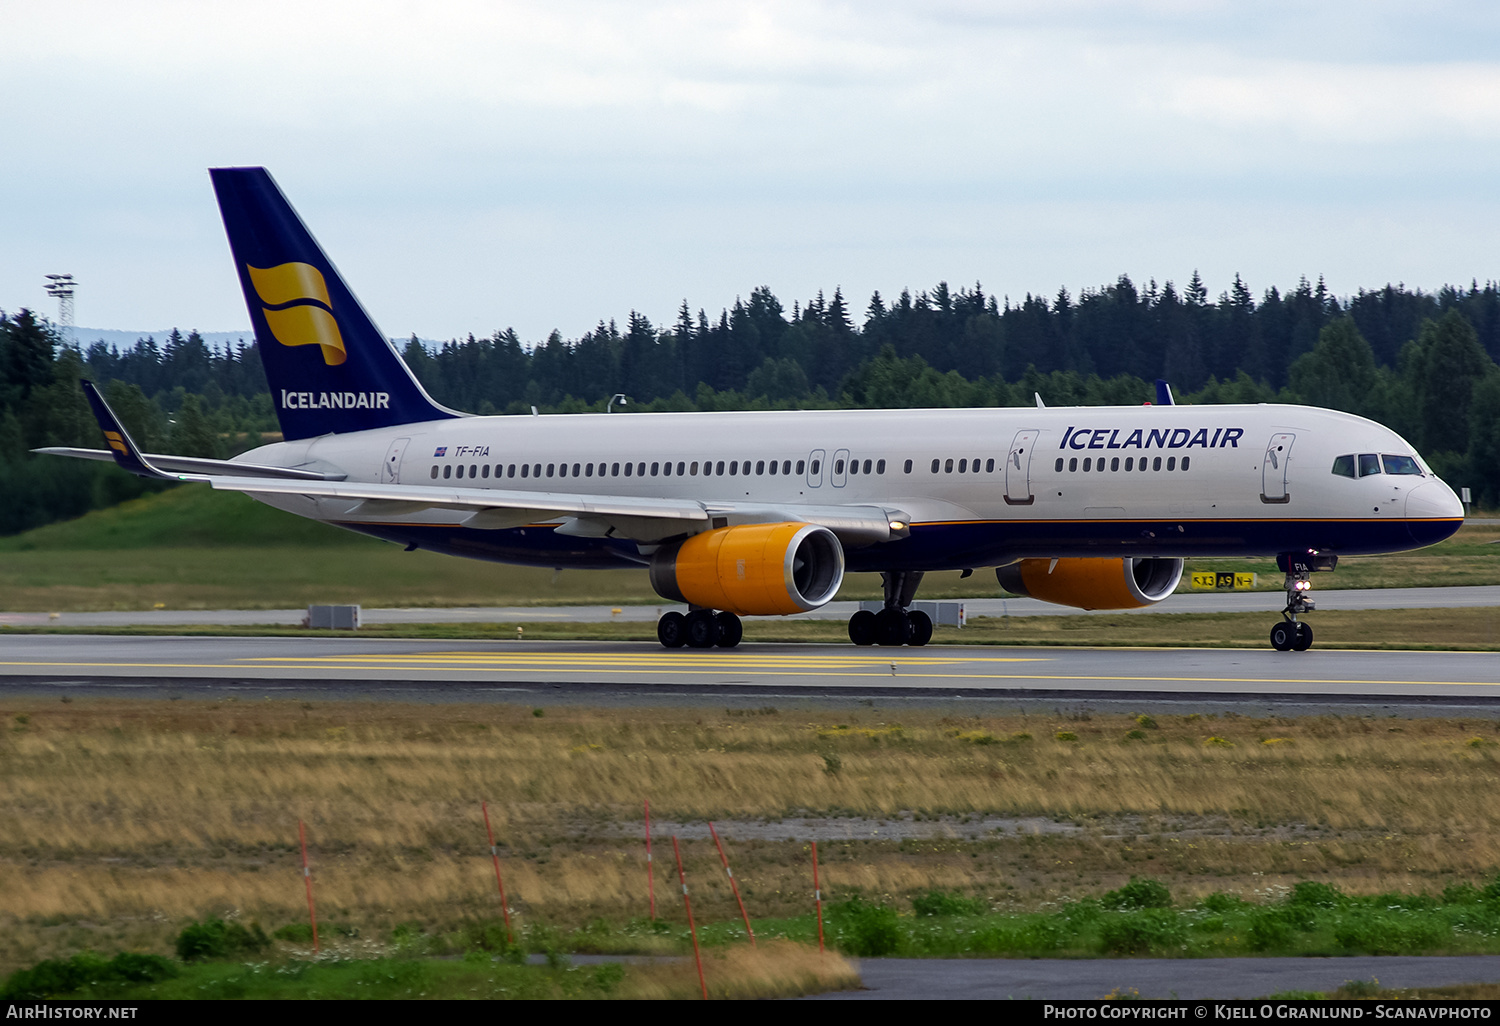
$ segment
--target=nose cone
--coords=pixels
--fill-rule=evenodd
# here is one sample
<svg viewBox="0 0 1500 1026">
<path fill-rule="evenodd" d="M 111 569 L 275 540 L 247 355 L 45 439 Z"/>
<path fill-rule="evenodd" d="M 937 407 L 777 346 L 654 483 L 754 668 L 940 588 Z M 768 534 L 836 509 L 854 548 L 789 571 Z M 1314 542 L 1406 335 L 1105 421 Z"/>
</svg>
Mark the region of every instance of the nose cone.
<svg viewBox="0 0 1500 1026">
<path fill-rule="evenodd" d="M 1423 545 L 1433 544 L 1451 536 L 1461 526 L 1464 515 L 1463 505 L 1452 489 L 1439 479 L 1430 478 L 1408 493 L 1405 515 L 1414 540 Z"/>
</svg>

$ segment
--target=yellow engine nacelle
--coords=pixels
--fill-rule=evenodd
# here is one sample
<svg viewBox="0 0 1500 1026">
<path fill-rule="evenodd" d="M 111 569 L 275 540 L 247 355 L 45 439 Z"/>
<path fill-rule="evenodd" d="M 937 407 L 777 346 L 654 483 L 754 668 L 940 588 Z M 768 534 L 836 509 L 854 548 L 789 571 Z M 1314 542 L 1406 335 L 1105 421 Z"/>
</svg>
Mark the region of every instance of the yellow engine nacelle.
<svg viewBox="0 0 1500 1026">
<path fill-rule="evenodd" d="M 649 574 L 654 589 L 664 598 L 742 615 L 782 615 L 807 611 L 826 604 L 838 591 L 844 574 L 844 555 L 837 537 L 829 529 L 811 524 L 789 522 L 745 525 L 715 529 L 663 547 L 653 555 Z"/>
<path fill-rule="evenodd" d="M 1009 591 L 1044 601 L 1088 610 L 1140 608 L 1161 601 L 1174 591 L 1183 573 L 1183 560 L 1176 558 L 1062 558 L 1058 559 L 1027 559 L 996 569 L 997 577 L 1002 587 Z"/>
</svg>

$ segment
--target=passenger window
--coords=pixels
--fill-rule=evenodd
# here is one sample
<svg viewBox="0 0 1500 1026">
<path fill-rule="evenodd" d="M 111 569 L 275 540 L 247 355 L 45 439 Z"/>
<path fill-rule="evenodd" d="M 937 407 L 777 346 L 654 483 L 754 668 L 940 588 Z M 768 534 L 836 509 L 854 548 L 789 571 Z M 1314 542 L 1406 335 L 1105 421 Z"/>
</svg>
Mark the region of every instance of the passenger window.
<svg viewBox="0 0 1500 1026">
<path fill-rule="evenodd" d="M 872 461 L 869 459 L 865 459 L 863 465 L 863 473 L 867 475 L 871 473 L 872 469 Z"/>
<path fill-rule="evenodd" d="M 651 465 L 650 472 L 651 476 L 658 476 L 660 466 L 658 462 L 653 462 Z"/>
<path fill-rule="evenodd" d="M 878 475 L 884 475 L 886 468 L 886 461 L 883 459 L 879 459 L 876 464 L 875 470 Z"/>
<path fill-rule="evenodd" d="M 1069 472 L 1076 472 L 1078 467 L 1078 461 L 1076 457 L 1069 459 Z"/>
<path fill-rule="evenodd" d="M 1360 454 L 1358 458 L 1359 462 L 1359 473 L 1360 477 L 1376 475 L 1381 474 L 1381 469 L 1378 455 L 1374 454 Z"/>
<path fill-rule="evenodd" d="M 1153 459 L 1153 465 L 1152 469 L 1155 471 L 1160 471 L 1162 464 L 1162 458 L 1158 456 Z"/>
<path fill-rule="evenodd" d="M 523 479 L 530 477 L 530 465 L 526 465 L 522 464 L 521 467 L 521 475 Z"/>
<path fill-rule="evenodd" d="M 637 468 L 637 476 L 646 476 L 646 463 L 643 461 L 638 463 Z"/>
<path fill-rule="evenodd" d="M 483 465 L 481 477 L 488 479 L 490 475 L 490 465 Z"/>
<path fill-rule="evenodd" d="M 849 467 L 849 471 L 851 475 L 858 475 L 860 468 L 858 460 L 851 460 Z"/>
<path fill-rule="evenodd" d="M 558 476 L 563 477 L 568 477 L 568 465 L 564 463 L 559 466 L 559 472 Z"/>
<path fill-rule="evenodd" d="M 546 472 L 548 478 L 554 477 L 554 464 L 548 464 Z"/>
<path fill-rule="evenodd" d="M 514 478 L 516 470 L 516 465 L 512 464 L 507 466 L 507 472 L 506 476 L 509 478 Z"/>
<path fill-rule="evenodd" d="M 904 464 L 904 473 L 908 474 L 912 472 L 913 466 L 913 460 L 907 459 Z"/>
<path fill-rule="evenodd" d="M 590 463 L 584 464 L 585 477 L 592 477 L 594 473 L 594 464 Z"/>
<path fill-rule="evenodd" d="M 782 465 L 782 471 L 784 475 L 789 475 L 791 472 L 791 460 L 785 460 Z"/>
<path fill-rule="evenodd" d="M 931 473 L 937 473 L 940 468 L 940 459 L 934 458 L 931 464 Z"/>
<path fill-rule="evenodd" d="M 715 472 L 716 476 L 722 476 L 725 472 L 725 465 L 724 461 L 718 461 L 716 467 Z"/>
<path fill-rule="evenodd" d="M 579 476 L 580 468 L 580 464 L 574 463 L 572 469 L 572 473 L 575 478 Z"/>
<path fill-rule="evenodd" d="M 669 461 L 663 464 L 663 476 L 672 476 L 672 463 Z M 627 463 L 627 475 L 629 472 L 629 466 Z"/>
<path fill-rule="evenodd" d="M 821 461 L 816 459 L 812 461 L 810 472 L 815 478 L 820 473 Z"/>
<path fill-rule="evenodd" d="M 632 464 L 628 462 L 624 464 L 624 475 L 628 477 L 632 476 L 633 466 Z"/>
<path fill-rule="evenodd" d="M 994 471 L 995 462 L 993 458 L 992 458 L 986 460 L 985 470 L 988 474 Z"/>
<path fill-rule="evenodd" d="M 1190 457 L 1185 455 L 1182 459 L 1182 470 L 1186 472 L 1189 468 L 1190 462 Z"/>
<path fill-rule="evenodd" d="M 619 476 L 620 472 L 620 463 L 613 463 L 611 467 L 611 476 Z"/>
<path fill-rule="evenodd" d="M 845 461 L 841 459 L 837 459 L 834 465 L 834 474 L 839 475 L 843 474 L 845 469 Z"/>
<path fill-rule="evenodd" d="M 768 469 L 770 474 L 774 476 L 778 473 L 779 465 L 777 460 L 770 460 Z"/>
<path fill-rule="evenodd" d="M 729 476 L 736 476 L 738 469 L 738 461 L 730 461 L 729 466 Z"/>
<path fill-rule="evenodd" d="M 451 465 L 445 465 L 443 468 L 443 476 L 445 480 L 451 478 Z"/>
<path fill-rule="evenodd" d="M 1082 468 L 1084 472 L 1090 472 L 1092 465 L 1092 458 L 1085 458 L 1083 462 L 1083 466 Z"/>
<path fill-rule="evenodd" d="M 805 471 L 805 460 L 798 460 L 796 466 L 796 472 L 800 477 Z"/>
<path fill-rule="evenodd" d="M 962 473 L 967 472 L 968 459 L 959 459 L 958 472 Z"/>
<path fill-rule="evenodd" d="M 685 463 L 681 461 L 676 464 L 676 474 L 679 476 L 683 476 L 685 468 Z"/>
<path fill-rule="evenodd" d="M 698 461 L 692 461 L 690 465 L 690 476 L 697 476 L 699 467 Z"/>
<path fill-rule="evenodd" d="M 439 469 L 437 465 L 433 465 L 431 469 L 431 479 L 437 479 L 439 474 Z"/>
<path fill-rule="evenodd" d="M 1421 471 L 1419 466 L 1412 457 L 1386 454 L 1382 456 L 1385 473 L 1396 475 L 1420 475 Z"/>
<path fill-rule="evenodd" d="M 1064 464 L 1064 459 L 1060 457 L 1056 459 L 1055 468 L 1055 472 L 1062 472 Z"/>
<path fill-rule="evenodd" d="M 1119 470 L 1120 464 L 1120 460 L 1117 456 L 1111 459 L 1110 468 L 1112 473 Z"/>
<path fill-rule="evenodd" d="M 455 476 L 461 480 L 464 476 L 464 467 L 461 465 L 456 465 L 456 471 Z"/>
<path fill-rule="evenodd" d="M 1166 469 L 1170 472 L 1175 470 L 1176 461 L 1176 457 L 1168 457 Z"/>
<path fill-rule="evenodd" d="M 760 461 L 757 461 L 755 473 L 758 475 L 764 474 L 764 460 Z"/>
<path fill-rule="evenodd" d="M 533 467 L 533 478 L 539 478 L 542 472 L 542 468 L 541 464 L 534 464 Z"/>
<path fill-rule="evenodd" d="M 1124 470 L 1127 472 L 1133 470 L 1133 457 L 1128 457 L 1125 459 Z"/>
<path fill-rule="evenodd" d="M 954 469 L 954 460 L 951 458 L 947 458 L 944 463 L 944 469 L 945 473 L 952 473 Z"/>
</svg>

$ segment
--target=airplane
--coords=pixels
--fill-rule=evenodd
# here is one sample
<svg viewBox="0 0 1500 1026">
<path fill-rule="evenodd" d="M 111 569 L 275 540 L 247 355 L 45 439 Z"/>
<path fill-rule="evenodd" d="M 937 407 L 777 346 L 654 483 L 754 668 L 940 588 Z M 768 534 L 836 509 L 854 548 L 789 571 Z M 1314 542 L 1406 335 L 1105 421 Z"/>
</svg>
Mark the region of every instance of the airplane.
<svg viewBox="0 0 1500 1026">
<path fill-rule="evenodd" d="M 37 452 L 114 462 L 131 473 L 238 491 L 287 512 L 400 544 L 470 558 L 560 568 L 645 567 L 658 595 L 689 607 L 660 617 L 657 638 L 667 648 L 733 648 L 743 637 L 742 616 L 795 615 L 833 600 L 847 572 L 878 572 L 883 577 L 884 606 L 852 615 L 847 631 L 855 645 L 926 645 L 932 621 L 911 605 L 925 572 L 995 568 L 998 583 L 1010 592 L 1081 609 L 1139 609 L 1172 595 L 1188 557 L 1276 557 L 1288 598 L 1269 640 L 1278 652 L 1310 648 L 1311 574 L 1335 569 L 1339 556 L 1403 551 L 1438 543 L 1462 526 L 1463 506 L 1408 442 L 1382 425 L 1346 413 L 1295 405 L 1181 406 L 1161 381 L 1154 406 L 1021 408 L 471 416 L 435 403 L 372 321 L 264 167 L 228 167 L 209 170 L 284 438 L 224 461 L 142 453 L 91 382 L 83 385 L 110 449 L 45 448 Z"/>
</svg>

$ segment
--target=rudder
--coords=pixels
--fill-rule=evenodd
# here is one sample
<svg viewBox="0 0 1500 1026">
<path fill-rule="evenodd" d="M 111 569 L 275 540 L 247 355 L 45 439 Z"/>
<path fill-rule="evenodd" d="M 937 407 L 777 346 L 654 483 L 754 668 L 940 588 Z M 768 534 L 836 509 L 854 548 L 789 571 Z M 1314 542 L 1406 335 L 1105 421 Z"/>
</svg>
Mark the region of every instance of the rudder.
<svg viewBox="0 0 1500 1026">
<path fill-rule="evenodd" d="M 264 167 L 209 169 L 284 438 L 294 439 L 461 416 L 433 401 L 371 320 Z"/>
</svg>

